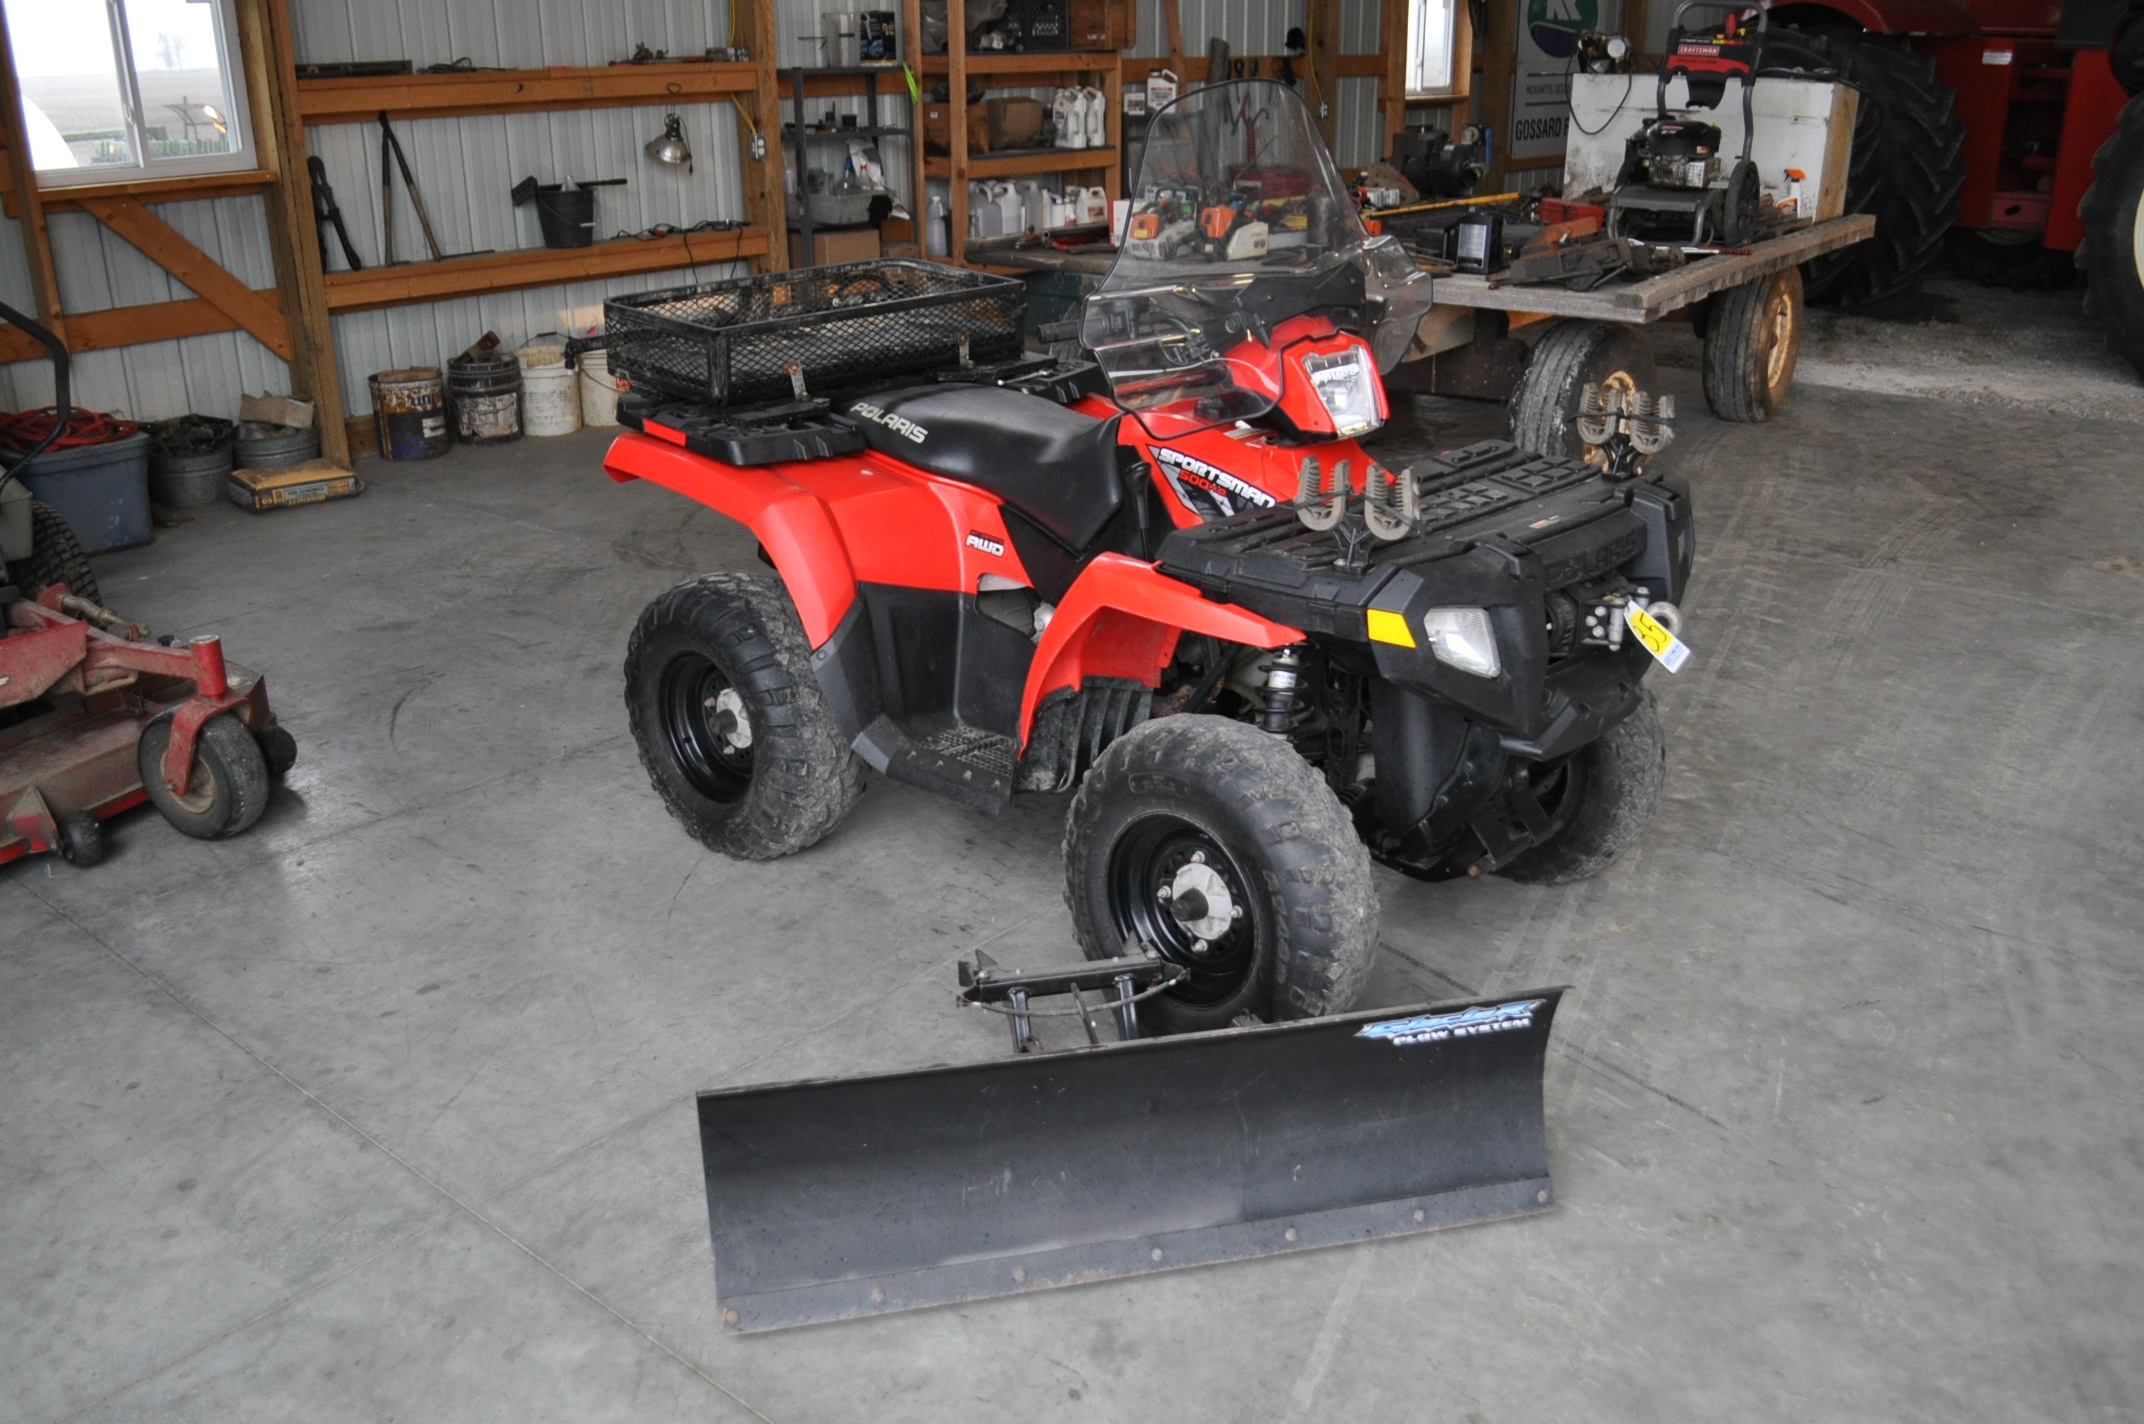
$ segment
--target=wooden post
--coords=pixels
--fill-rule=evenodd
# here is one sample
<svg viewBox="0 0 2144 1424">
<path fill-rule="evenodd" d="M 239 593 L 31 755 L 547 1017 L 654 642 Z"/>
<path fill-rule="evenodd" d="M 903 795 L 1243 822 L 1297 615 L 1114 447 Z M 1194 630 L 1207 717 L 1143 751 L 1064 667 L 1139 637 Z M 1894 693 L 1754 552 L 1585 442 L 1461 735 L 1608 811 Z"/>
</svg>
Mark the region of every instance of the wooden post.
<svg viewBox="0 0 2144 1424">
<path fill-rule="evenodd" d="M 66 329 L 45 223 L 45 214 L 31 155 L 4 13 L 0 13 L 0 107 L 0 138 L 4 138 L 13 189 L 17 197 L 19 224 L 38 320 L 65 343 Z"/>
<path fill-rule="evenodd" d="M 966 0 L 948 0 L 947 75 L 948 97 L 948 261 L 964 266 L 969 219 L 968 188 L 967 56 L 966 41 Z"/>
<path fill-rule="evenodd" d="M 1486 194 L 1504 191 L 1511 137 L 1509 130 L 1512 115 L 1516 65 L 1517 0 L 1487 0 L 1484 25 L 1486 33 L 1473 36 L 1481 60 L 1482 79 L 1478 92 L 1478 121 L 1496 132 L 1491 167 L 1480 188 Z"/>
<path fill-rule="evenodd" d="M 318 230 L 314 220 L 303 126 L 298 104 L 292 31 L 285 0 L 236 0 L 242 55 L 251 102 L 255 146 L 261 168 L 276 176 L 263 195 L 288 347 L 292 387 L 312 396 L 324 460 L 347 469 L 351 462 L 343 397 L 330 320 Z"/>
<path fill-rule="evenodd" d="M 1383 68 L 1379 81 L 1378 107 L 1381 115 L 1382 145 L 1376 157 L 1382 159 L 1391 155 L 1393 138 L 1405 127 L 1407 103 L 1406 89 L 1410 0 L 1381 0 L 1379 33 Z M 1455 3 L 1455 11 L 1463 12 L 1466 6 Z"/>
<path fill-rule="evenodd" d="M 910 125 L 909 158 L 912 182 L 911 225 L 919 256 L 928 254 L 926 147 L 924 132 L 922 59 L 923 43 L 921 0 L 904 0 L 900 52 L 904 70 L 900 80 L 902 100 L 909 105 Z M 918 89 L 912 94 L 907 87 L 912 75 Z"/>
<path fill-rule="evenodd" d="M 750 133 L 739 134 L 748 221 L 767 230 L 770 240 L 766 254 L 753 264 L 758 270 L 780 270 L 789 266 L 777 41 L 772 0 L 734 0 L 737 40 L 750 47 L 755 73 L 755 88 L 745 106 L 763 141 L 763 158 L 753 158 Z"/>
<path fill-rule="evenodd" d="M 1180 0 L 1161 0 L 1165 22 L 1170 69 L 1177 75 L 1180 86 L 1188 84 L 1183 38 Z"/>
<path fill-rule="evenodd" d="M 1329 149 L 1337 142 L 1337 84 L 1339 29 L 1339 0 L 1310 0 L 1307 13 L 1313 112 Z"/>
</svg>

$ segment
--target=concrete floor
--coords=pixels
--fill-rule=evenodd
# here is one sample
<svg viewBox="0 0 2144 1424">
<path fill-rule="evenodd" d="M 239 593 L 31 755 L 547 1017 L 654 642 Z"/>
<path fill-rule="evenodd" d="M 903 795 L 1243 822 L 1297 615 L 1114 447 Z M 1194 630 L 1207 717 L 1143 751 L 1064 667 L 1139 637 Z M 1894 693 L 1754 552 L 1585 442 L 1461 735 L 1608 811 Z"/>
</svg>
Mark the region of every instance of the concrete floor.
<svg viewBox="0 0 2144 1424">
<path fill-rule="evenodd" d="M 718 1334 L 691 1101 L 694 1089 L 1000 1055 L 1001 1027 L 952 1010 L 952 963 L 969 950 L 1062 952 L 1058 798 L 1028 798 L 994 821 L 876 778 L 851 820 L 815 851 L 768 866 L 705 855 L 661 811 L 625 735 L 617 669 L 643 602 L 687 573 L 753 562 L 739 529 L 658 489 L 602 480 L 598 434 L 364 471 L 363 499 L 256 519 L 224 507 L 100 565 L 109 601 L 165 631 L 221 630 L 234 657 L 264 667 L 303 758 L 259 827 L 236 842 L 192 843 L 143 810 L 116 822 L 113 858 L 87 873 L 46 858 L 0 870 L 0 1420 L 294 1421 L 1170 1419 L 2099 1421 L 2144 1418 L 2144 1053 L 2144 892 L 2144 499 L 2133 424 L 1810 387 L 1773 426 L 1733 428 L 1693 414 L 1670 458 L 1697 488 L 1701 546 L 1684 676 L 1656 678 L 1672 751 L 1666 799 L 1640 854 L 1588 885 L 1418 884 L 1380 873 L 1385 951 L 1369 1005 L 1571 982 L 1546 1082 L 1558 1211 L 1521 1222 L 741 1340 Z M 1485 407 L 1424 403 L 1421 431 L 1455 441 L 1494 423 Z M 1669 372 L 1687 412 L 1703 410 L 1689 372 Z"/>
</svg>

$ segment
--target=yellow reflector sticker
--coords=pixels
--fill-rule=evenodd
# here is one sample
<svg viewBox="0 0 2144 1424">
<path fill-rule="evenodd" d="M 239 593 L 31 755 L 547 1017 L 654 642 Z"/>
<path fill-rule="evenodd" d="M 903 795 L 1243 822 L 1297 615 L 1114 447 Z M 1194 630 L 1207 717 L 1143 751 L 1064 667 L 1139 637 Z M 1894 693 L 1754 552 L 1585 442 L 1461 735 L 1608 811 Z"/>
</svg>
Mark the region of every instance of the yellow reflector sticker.
<svg viewBox="0 0 2144 1424">
<path fill-rule="evenodd" d="M 1625 605 L 1625 621 L 1640 641 L 1657 661 L 1672 674 L 1678 672 L 1691 656 L 1691 649 L 1657 620 L 1635 604 Z"/>
<path fill-rule="evenodd" d="M 1367 629 L 1370 640 L 1412 648 L 1418 646 L 1408 621 L 1402 613 L 1372 609 L 1367 612 Z"/>
</svg>

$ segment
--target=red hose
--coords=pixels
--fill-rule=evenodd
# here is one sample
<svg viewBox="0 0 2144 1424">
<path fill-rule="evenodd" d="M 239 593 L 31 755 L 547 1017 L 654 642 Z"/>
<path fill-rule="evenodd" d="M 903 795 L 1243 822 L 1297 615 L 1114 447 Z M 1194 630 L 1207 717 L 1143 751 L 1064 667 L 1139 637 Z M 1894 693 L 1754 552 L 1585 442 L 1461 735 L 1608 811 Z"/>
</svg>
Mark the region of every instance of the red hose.
<svg viewBox="0 0 2144 1424">
<path fill-rule="evenodd" d="M 139 424 L 110 414 L 77 408 L 72 410 L 65 427 L 46 449 L 62 449 L 106 443 L 126 438 L 138 432 Z M 56 420 L 56 407 L 46 407 L 0 417 L 0 442 L 19 450 L 31 449 L 39 444 L 54 427 Z"/>
</svg>

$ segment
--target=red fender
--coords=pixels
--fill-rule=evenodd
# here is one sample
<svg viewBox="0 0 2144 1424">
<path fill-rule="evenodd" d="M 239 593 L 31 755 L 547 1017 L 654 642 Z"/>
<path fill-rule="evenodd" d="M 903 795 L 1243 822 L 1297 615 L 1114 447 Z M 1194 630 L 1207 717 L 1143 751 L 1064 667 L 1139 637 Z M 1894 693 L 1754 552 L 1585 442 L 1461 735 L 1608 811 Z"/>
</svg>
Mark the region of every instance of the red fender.
<svg viewBox="0 0 2144 1424">
<path fill-rule="evenodd" d="M 1234 606 L 1207 600 L 1196 588 L 1158 572 L 1153 565 L 1115 552 L 1098 555 L 1083 571 L 1057 607 L 1032 659 L 1021 711 L 1022 740 L 1043 697 L 1061 688 L 1077 688 L 1089 675 L 1135 678 L 1154 688 L 1182 633 L 1202 633 L 1235 643 L 1271 648 L 1303 641 L 1303 632 Z"/>
<path fill-rule="evenodd" d="M 1812 3 L 1792 3 L 1775 7 L 1806 27 L 1822 22 L 1816 12 L 1827 10 L 1869 31 L 1886 34 L 1953 35 L 1974 33 L 1983 29 L 1966 5 L 1955 0 L 1816 0 Z M 1780 23 L 1776 13 L 1774 23 Z"/>
<path fill-rule="evenodd" d="M 856 597 L 856 582 L 846 548 L 826 504 L 813 492 L 769 469 L 738 467 L 716 462 L 640 433 L 617 436 L 605 457 L 604 471 L 617 483 L 643 478 L 716 510 L 750 528 L 773 561 L 795 605 L 809 644 L 815 649 L 827 642 Z"/>
</svg>

